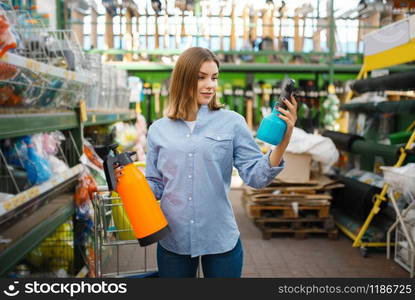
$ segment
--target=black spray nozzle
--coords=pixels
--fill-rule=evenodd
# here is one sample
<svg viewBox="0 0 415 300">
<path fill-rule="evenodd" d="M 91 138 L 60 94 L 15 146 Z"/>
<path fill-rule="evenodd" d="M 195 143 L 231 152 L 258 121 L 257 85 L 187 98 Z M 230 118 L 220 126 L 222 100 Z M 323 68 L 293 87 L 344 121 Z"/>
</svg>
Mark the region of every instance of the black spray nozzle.
<svg viewBox="0 0 415 300">
<path fill-rule="evenodd" d="M 104 162 L 104 170 L 107 183 L 110 191 L 115 191 L 117 183 L 116 180 L 115 173 L 114 169 L 120 166 L 124 166 L 133 163 L 132 157 L 136 155 L 136 152 L 132 152 L 118 153 L 117 148 L 119 144 L 112 144 L 107 147 L 112 150 L 114 156 L 108 155 Z"/>
<path fill-rule="evenodd" d="M 295 87 L 295 80 L 291 79 L 292 78 L 287 78 L 286 80 L 285 78 L 281 85 L 281 94 L 280 94 L 278 106 L 281 107 L 286 110 L 288 108 L 287 107 L 283 101 L 283 99 L 291 100 L 291 96 L 293 95 Z"/>
</svg>

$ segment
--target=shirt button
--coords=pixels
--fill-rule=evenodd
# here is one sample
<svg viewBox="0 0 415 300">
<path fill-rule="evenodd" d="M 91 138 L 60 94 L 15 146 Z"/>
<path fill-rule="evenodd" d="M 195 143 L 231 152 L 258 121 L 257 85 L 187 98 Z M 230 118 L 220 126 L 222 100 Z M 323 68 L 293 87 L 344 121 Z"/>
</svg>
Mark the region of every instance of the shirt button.
<svg viewBox="0 0 415 300">
<path fill-rule="evenodd" d="M 192 197 L 189 197 L 188 200 L 191 201 L 192 199 Z"/>
<path fill-rule="evenodd" d="M 188 155 L 189 157 L 193 157 L 191 156 L 194 154 L 190 153 Z"/>
<path fill-rule="evenodd" d="M 193 224 L 194 222 L 194 220 L 190 220 L 190 223 Z"/>
<path fill-rule="evenodd" d="M 189 138 L 190 138 L 190 134 L 187 134 L 186 137 Z"/>
<path fill-rule="evenodd" d="M 192 175 L 188 175 L 188 178 L 192 178 Z"/>
</svg>

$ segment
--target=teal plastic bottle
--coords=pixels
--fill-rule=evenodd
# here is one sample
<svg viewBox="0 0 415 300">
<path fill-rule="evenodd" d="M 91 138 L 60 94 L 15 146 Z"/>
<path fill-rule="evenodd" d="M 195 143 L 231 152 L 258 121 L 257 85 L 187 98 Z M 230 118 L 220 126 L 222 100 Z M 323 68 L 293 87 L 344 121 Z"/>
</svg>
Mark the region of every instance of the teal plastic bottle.
<svg viewBox="0 0 415 300">
<path fill-rule="evenodd" d="M 285 98 L 289 100 L 294 90 L 295 81 L 291 79 L 285 79 L 282 84 L 282 90 L 279 103 L 274 106 L 272 113 L 264 118 L 261 123 L 257 133 L 257 138 L 267 143 L 272 145 L 276 145 L 280 144 L 285 134 L 287 126 L 286 122 L 278 116 L 280 113 L 277 109 L 280 105 L 282 108 L 287 109 L 285 105 L 281 100 Z"/>
<path fill-rule="evenodd" d="M 278 117 L 280 113 L 275 106 L 271 114 L 265 117 L 262 121 L 258 130 L 257 134 L 257 138 L 269 144 L 276 145 L 280 144 L 285 134 L 286 128 L 287 126 L 285 121 Z"/>
</svg>

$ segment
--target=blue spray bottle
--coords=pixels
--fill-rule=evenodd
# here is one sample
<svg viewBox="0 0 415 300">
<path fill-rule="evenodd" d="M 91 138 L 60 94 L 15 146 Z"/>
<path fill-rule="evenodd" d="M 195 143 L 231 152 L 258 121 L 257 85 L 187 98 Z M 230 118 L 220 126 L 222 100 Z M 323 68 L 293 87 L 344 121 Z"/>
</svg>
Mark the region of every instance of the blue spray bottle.
<svg viewBox="0 0 415 300">
<path fill-rule="evenodd" d="M 285 98 L 290 100 L 292 94 L 294 90 L 295 82 L 293 79 L 285 79 L 282 84 L 281 89 L 281 93 L 279 98 L 279 102 L 274 107 L 271 114 L 265 117 L 262 121 L 258 130 L 257 134 L 257 138 L 269 144 L 276 145 L 280 144 L 285 134 L 287 125 L 285 121 L 278 117 L 280 113 L 276 108 L 281 107 L 287 110 L 287 107 L 282 100 Z"/>
</svg>

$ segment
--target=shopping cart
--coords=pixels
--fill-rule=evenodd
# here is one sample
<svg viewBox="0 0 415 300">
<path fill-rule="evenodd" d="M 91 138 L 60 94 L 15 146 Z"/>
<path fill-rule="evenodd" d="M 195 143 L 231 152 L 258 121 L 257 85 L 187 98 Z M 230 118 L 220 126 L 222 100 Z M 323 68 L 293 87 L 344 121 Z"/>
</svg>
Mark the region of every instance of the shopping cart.
<svg viewBox="0 0 415 300">
<path fill-rule="evenodd" d="M 389 229 L 387 233 L 387 258 L 390 258 L 391 235 L 394 230 L 395 232 L 395 243 L 394 260 L 405 269 L 409 272 L 411 277 L 414 277 L 415 267 L 415 218 L 410 218 L 410 211 L 415 212 L 415 172 L 411 171 L 415 168 L 408 169 L 409 165 L 403 167 L 380 167 L 383 170 L 385 183 L 389 184 L 391 188 L 388 192 L 389 198 L 396 212 L 397 218 L 393 225 Z M 402 194 L 408 201 L 408 206 L 402 210 L 398 208 L 395 193 Z M 405 167 L 410 172 L 406 171 L 404 175 L 402 171 Z"/>
<path fill-rule="evenodd" d="M 106 187 L 100 187 L 98 192 L 94 194 L 93 204 L 94 208 L 94 239 L 95 267 L 96 277 L 158 277 L 158 273 L 155 267 L 155 245 L 140 247 L 132 229 L 124 209 L 122 201 L 116 193 L 108 191 Z"/>
</svg>

